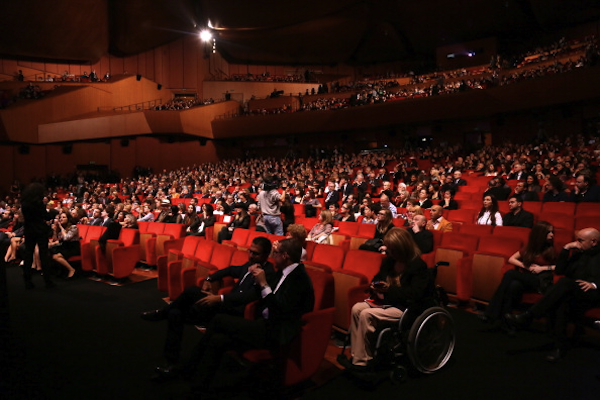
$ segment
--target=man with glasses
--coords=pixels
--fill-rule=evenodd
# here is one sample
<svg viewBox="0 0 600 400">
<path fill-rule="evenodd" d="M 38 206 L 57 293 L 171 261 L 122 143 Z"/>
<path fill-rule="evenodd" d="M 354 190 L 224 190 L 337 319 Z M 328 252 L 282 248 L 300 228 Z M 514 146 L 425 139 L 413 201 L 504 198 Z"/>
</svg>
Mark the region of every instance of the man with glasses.
<svg viewBox="0 0 600 400">
<path fill-rule="evenodd" d="M 546 358 L 549 362 L 554 362 L 563 357 L 567 343 L 567 327 L 568 321 L 581 317 L 587 309 L 600 305 L 600 245 L 600 232 L 594 228 L 585 228 L 578 232 L 576 241 L 566 244 L 560 254 L 556 263 L 555 273 L 564 276 L 547 291 L 544 296 L 527 311 L 519 315 L 509 314 L 505 316 L 509 324 L 519 328 L 527 327 L 536 318 L 549 315 L 552 322 L 556 347 Z"/>
<path fill-rule="evenodd" d="M 289 344 L 299 333 L 302 326 L 302 315 L 314 309 L 314 292 L 310 278 L 300 261 L 302 245 L 295 239 L 285 239 L 274 243 L 272 255 L 277 273 L 271 280 L 262 268 L 253 268 L 252 273 L 258 286 L 260 286 L 260 299 L 256 311 L 256 319 L 252 320 L 225 314 L 218 314 L 212 321 L 194 352 L 190 361 L 191 366 L 198 366 L 199 384 L 193 388 L 193 394 L 202 398 L 210 388 L 224 353 L 229 350 L 268 349 L 276 358 L 282 348 Z M 278 368 L 270 379 L 276 392 L 282 381 L 283 368 Z M 272 394 L 276 398 L 277 393 Z"/>
<path fill-rule="evenodd" d="M 168 305 L 160 309 L 145 312 L 141 314 L 142 318 L 149 321 L 155 321 L 168 320 L 168 329 L 164 349 L 164 354 L 168 365 L 156 367 L 155 372 L 151 379 L 155 381 L 163 381 L 179 375 L 180 369 L 178 365 L 184 326 L 187 323 L 198 325 L 206 325 L 219 313 L 237 316 L 243 316 L 246 305 L 260 298 L 260 288 L 256 283 L 255 277 L 251 272 L 253 268 L 260 268 L 269 277 L 274 274 L 273 266 L 267 260 L 271 251 L 271 243 L 266 237 L 257 237 L 253 241 L 248 251 L 248 262 L 240 266 L 229 266 L 208 276 L 203 284 L 202 288 L 195 286 L 185 289 L 181 295 Z M 219 295 L 212 294 L 212 283 L 221 280 L 227 276 L 237 280 L 231 291 L 227 294 Z"/>
</svg>

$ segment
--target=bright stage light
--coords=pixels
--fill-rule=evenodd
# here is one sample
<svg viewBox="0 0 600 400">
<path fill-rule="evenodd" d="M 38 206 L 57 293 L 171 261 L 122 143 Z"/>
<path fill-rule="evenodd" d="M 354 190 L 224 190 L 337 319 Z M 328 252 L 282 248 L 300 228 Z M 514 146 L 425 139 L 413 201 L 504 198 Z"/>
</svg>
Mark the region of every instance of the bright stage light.
<svg viewBox="0 0 600 400">
<path fill-rule="evenodd" d="M 205 29 L 201 31 L 199 35 L 201 40 L 205 42 L 207 42 L 211 40 L 212 38 L 212 34 L 209 30 Z"/>
</svg>

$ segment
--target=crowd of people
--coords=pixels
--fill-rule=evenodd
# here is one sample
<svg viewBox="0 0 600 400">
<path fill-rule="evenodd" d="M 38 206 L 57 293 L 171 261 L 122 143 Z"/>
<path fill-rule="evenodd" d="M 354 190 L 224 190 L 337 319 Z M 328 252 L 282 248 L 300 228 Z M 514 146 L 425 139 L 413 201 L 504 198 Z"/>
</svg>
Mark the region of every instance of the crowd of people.
<svg viewBox="0 0 600 400">
<path fill-rule="evenodd" d="M 352 358 L 339 357 L 338 361 L 355 375 L 367 371 L 373 356 L 372 328 L 397 322 L 407 304 L 419 303 L 431 295 L 431 288 L 421 256 L 434 250 L 431 230 L 452 231 L 452 222 L 444 219 L 444 210 L 458 207 L 452 196 L 468 184 L 469 177 L 480 176 L 491 180 L 476 222 L 495 225 L 506 224 L 506 215 L 498 215 L 498 201 L 508 201 L 514 218 L 532 227 L 529 243 L 508 261 L 524 272 L 508 273 L 483 318 L 510 333 L 547 314 L 555 315 L 556 348 L 547 358 L 553 362 L 563 357 L 566 347 L 566 321 L 599 303 L 597 293 L 600 275 L 594 266 L 600 235 L 593 227 L 579 232 L 575 242 L 564 244 L 563 254 L 553 254 L 553 225 L 516 215 L 522 210 L 523 200 L 515 185 L 507 186 L 506 181 L 520 182 L 519 190 L 535 188 L 538 201 L 600 202 L 600 189 L 594 184 L 600 153 L 598 137 L 577 136 L 545 139 L 539 143 L 486 146 L 469 153 L 457 145 L 441 148 L 405 149 L 347 155 L 342 148 L 328 149 L 312 148 L 308 158 L 228 160 L 124 179 L 115 185 L 80 177 L 66 186 L 56 175 L 46 181 L 49 194 L 32 207 L 40 218 L 52 221 L 47 232 L 28 231 L 21 215 L 33 212 L 26 193 L 17 181 L 1 205 L 0 227 L 6 227 L 0 239 L 9 247 L 18 235 L 25 239 L 23 253 L 26 287 L 33 287 L 32 276 L 39 267 L 48 287 L 53 287 L 47 263 L 51 258 L 67 279 L 76 274 L 67 259 L 78 251 L 70 239 L 75 237 L 78 224 L 114 226 L 106 231 L 117 235 L 120 229 L 135 228 L 137 220 L 186 224 L 188 234 L 200 235 L 219 213 L 234 215 L 231 224 L 218 233 L 219 240 L 229 240 L 234 229 L 247 228 L 251 214 L 255 216 L 257 228 L 279 235 L 284 235 L 284 215 L 291 212 L 292 220 L 286 222 L 289 233 L 301 228 L 300 239 L 287 239 L 273 243 L 274 270 L 285 273 L 299 285 L 293 288 L 275 274 L 266 260 L 272 243 L 254 241 L 247 265 L 221 272 L 240 279 L 230 297 L 208 294 L 199 288 L 188 289 L 166 308 L 144 312 L 142 318 L 152 321 L 169 320 L 165 352 L 168 365 L 156 367 L 152 380 L 161 381 L 182 375 L 196 377 L 199 390 L 208 391 L 218 363 L 225 351 L 243 343 L 251 348 L 290 343 L 299 326 L 287 325 L 290 312 L 274 313 L 285 299 L 281 296 L 292 295 L 296 322 L 302 313 L 312 310 L 314 300 L 301 261 L 305 255 L 300 244 L 307 239 L 323 243 L 335 228 L 334 221 L 354 220 L 375 225 L 374 238 L 364 243 L 363 249 L 385 253 L 386 259 L 371 284 L 372 300 L 390 307 L 366 307 L 361 303 L 353 308 L 350 332 L 352 339 Z M 207 325 L 206 333 L 186 364 L 180 364 L 181 325 L 190 319 Z M 517 298 L 524 290 L 539 290 L 546 294 L 522 317 L 510 314 Z M 319 220 L 309 233 L 293 222 L 294 204 L 305 204 Z M 259 300 L 262 312 L 254 322 L 247 322 L 240 314 L 242 305 L 251 300 Z M 552 286 L 546 276 L 554 270 L 567 276 Z M 252 290 L 241 296 L 245 279 L 252 279 Z M 207 290 L 221 275 L 211 274 L 203 288 Z M 570 249 L 579 249 L 590 257 L 569 256 Z M 20 257 L 12 252 L 6 254 L 7 262 Z M 52 218 L 44 218 L 39 211 L 45 209 Z M 177 199 L 189 199 L 189 205 L 179 204 Z M 47 262 L 41 254 L 48 251 Z M 198 198 L 206 199 L 200 207 Z"/>
</svg>

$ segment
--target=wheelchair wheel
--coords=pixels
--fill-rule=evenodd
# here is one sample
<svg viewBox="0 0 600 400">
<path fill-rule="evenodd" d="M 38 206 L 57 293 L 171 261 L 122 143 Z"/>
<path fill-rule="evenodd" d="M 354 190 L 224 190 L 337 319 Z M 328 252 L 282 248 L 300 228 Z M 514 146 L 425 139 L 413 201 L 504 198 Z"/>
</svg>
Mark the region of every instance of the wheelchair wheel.
<svg viewBox="0 0 600 400">
<path fill-rule="evenodd" d="M 454 349 L 455 343 L 455 335 L 454 322 L 448 311 L 440 307 L 431 307 L 423 312 L 415 321 L 410 330 L 407 342 L 407 352 L 414 367 L 420 372 L 427 374 L 432 373 L 442 368 L 450 359 Z"/>
</svg>

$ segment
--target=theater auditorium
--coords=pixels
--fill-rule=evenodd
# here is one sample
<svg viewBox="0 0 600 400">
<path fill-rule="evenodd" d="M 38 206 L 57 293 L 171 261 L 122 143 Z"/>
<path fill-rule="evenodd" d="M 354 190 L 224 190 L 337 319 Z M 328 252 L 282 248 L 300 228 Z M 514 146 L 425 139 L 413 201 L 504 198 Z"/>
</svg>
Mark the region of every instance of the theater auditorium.
<svg viewBox="0 0 600 400">
<path fill-rule="evenodd" d="M 78 2 L 26 0 L 0 4 L 0 149 L 3 169 L 0 175 L 0 398 L 9 399 L 355 398 L 376 398 L 597 399 L 600 392 L 600 232 L 600 8 L 587 1 L 408 2 L 390 1 L 249 2 L 192 0 L 154 1 L 83 0 Z M 41 232 L 32 227 L 36 216 L 41 218 Z"/>
</svg>

